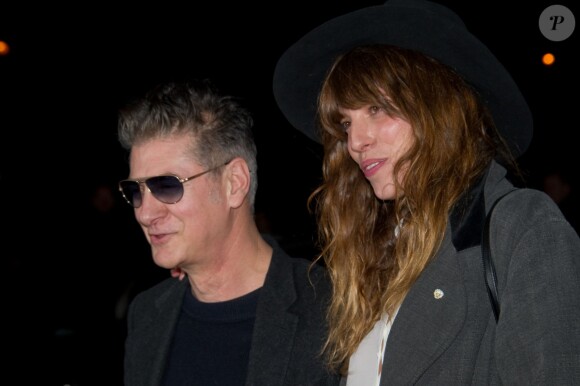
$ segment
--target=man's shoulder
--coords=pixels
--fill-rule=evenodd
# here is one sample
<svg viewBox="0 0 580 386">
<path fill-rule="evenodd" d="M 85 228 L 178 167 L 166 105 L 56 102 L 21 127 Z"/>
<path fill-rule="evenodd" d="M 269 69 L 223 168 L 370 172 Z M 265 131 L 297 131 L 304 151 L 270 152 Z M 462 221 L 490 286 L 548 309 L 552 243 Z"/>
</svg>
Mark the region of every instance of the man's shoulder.
<svg viewBox="0 0 580 386">
<path fill-rule="evenodd" d="M 325 268 L 313 259 L 301 256 L 291 255 L 274 240 L 274 241 L 266 239 L 273 249 L 273 265 L 290 266 L 293 271 L 299 274 L 307 273 L 314 277 L 324 276 L 326 272 Z M 290 268 L 284 268 L 287 270 Z"/>
<path fill-rule="evenodd" d="M 321 265 L 303 257 L 293 257 L 279 250 L 275 250 L 269 274 L 270 279 L 269 282 L 276 286 L 278 291 L 289 290 L 296 291 L 297 296 L 309 298 L 318 293 L 326 294 L 329 292 L 330 280 L 326 269 Z"/>
</svg>

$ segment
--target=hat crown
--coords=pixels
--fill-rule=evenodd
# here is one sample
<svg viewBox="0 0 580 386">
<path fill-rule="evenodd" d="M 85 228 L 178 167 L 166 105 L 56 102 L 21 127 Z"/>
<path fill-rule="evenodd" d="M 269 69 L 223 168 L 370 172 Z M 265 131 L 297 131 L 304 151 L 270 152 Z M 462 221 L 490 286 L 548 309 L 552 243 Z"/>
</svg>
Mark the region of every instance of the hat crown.
<svg viewBox="0 0 580 386">
<path fill-rule="evenodd" d="M 395 7 L 402 9 L 407 8 L 419 13 L 432 14 L 429 15 L 438 19 L 444 18 L 448 21 L 459 25 L 466 29 L 465 23 L 457 14 L 446 7 L 434 2 L 422 0 L 387 0 L 382 6 Z"/>
</svg>

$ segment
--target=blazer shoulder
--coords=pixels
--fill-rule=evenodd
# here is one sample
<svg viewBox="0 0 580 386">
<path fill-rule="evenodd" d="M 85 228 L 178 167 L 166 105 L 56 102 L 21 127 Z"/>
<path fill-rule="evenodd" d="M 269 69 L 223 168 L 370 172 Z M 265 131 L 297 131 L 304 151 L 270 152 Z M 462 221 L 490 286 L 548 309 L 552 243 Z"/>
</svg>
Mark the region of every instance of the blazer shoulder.
<svg viewBox="0 0 580 386">
<path fill-rule="evenodd" d="M 501 223 L 507 223 L 513 225 L 521 225 L 526 224 L 530 226 L 541 224 L 545 224 L 552 221 L 559 222 L 567 222 L 563 214 L 555 202 L 544 192 L 536 189 L 528 188 L 520 188 L 512 191 L 505 195 L 497 205 L 494 214 Z"/>
</svg>

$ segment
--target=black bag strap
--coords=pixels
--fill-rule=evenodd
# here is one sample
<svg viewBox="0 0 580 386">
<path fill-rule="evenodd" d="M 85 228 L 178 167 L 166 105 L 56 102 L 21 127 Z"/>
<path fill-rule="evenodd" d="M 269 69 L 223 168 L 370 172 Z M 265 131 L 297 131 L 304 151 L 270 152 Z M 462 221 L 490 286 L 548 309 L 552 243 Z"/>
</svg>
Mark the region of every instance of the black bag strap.
<svg viewBox="0 0 580 386">
<path fill-rule="evenodd" d="M 491 254 L 490 246 L 489 233 L 491 218 L 494 209 L 501 199 L 514 190 L 511 190 L 498 198 L 493 204 L 488 214 L 487 214 L 482 232 L 482 242 L 481 247 L 485 281 L 492 308 L 496 322 L 497 322 L 500 314 L 499 296 L 497 284 L 497 277 L 495 268 Z"/>
</svg>

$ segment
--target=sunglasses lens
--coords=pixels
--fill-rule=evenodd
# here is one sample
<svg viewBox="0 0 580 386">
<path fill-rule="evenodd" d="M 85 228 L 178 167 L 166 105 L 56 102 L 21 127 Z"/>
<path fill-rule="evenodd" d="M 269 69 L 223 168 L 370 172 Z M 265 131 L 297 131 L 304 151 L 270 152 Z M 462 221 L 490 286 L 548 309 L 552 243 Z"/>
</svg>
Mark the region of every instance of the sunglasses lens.
<svg viewBox="0 0 580 386">
<path fill-rule="evenodd" d="M 154 196 L 161 202 L 169 204 L 177 203 L 182 197 L 184 192 L 183 185 L 179 179 L 174 176 L 159 176 L 150 178 L 146 181 L 146 185 Z M 139 194 L 139 199 L 141 198 Z"/>
<path fill-rule="evenodd" d="M 121 191 L 125 198 L 133 207 L 137 207 L 141 206 L 142 201 L 142 197 L 140 187 L 138 182 L 134 181 L 121 181 L 120 184 Z"/>
</svg>

